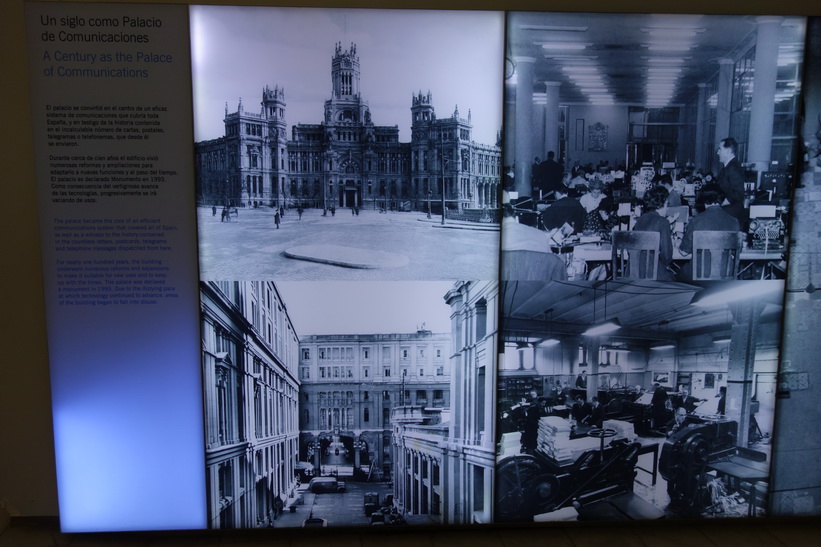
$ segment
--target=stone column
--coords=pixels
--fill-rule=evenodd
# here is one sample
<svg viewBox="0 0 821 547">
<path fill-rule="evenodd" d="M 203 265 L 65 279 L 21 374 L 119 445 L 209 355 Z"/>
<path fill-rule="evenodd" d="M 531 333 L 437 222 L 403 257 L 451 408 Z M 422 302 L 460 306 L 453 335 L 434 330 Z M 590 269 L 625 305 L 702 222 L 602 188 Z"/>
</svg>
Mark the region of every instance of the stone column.
<svg viewBox="0 0 821 547">
<path fill-rule="evenodd" d="M 727 378 L 727 391 L 725 407 L 725 413 L 727 417 L 738 422 L 737 446 L 747 447 L 749 434 L 750 416 L 750 407 L 753 388 L 753 377 L 756 349 L 756 336 L 761 312 L 764 304 L 747 299 L 731 307 L 733 316 Z"/>
<path fill-rule="evenodd" d="M 546 154 L 549 150 L 555 152 L 557 162 L 561 162 L 562 158 L 560 157 L 559 126 L 558 122 L 559 116 L 559 92 L 560 82 L 545 82 L 546 100 L 544 115 L 544 146 L 541 152 L 543 159 L 546 159 Z"/>
<path fill-rule="evenodd" d="M 559 370 L 555 372 L 555 374 L 564 375 L 570 375 L 573 373 L 574 367 L 578 359 L 580 339 L 576 336 L 569 336 L 561 338 L 562 354 L 562 358 Z M 574 384 L 574 378 L 571 378 L 571 388 Z"/>
<path fill-rule="evenodd" d="M 771 156 L 777 72 L 777 63 L 780 39 L 781 17 L 771 16 L 763 16 L 755 18 L 758 25 L 756 45 L 755 65 L 750 117 L 747 161 L 754 163 L 757 171 L 762 172 L 769 170 Z"/>
<path fill-rule="evenodd" d="M 532 144 L 533 88 L 533 76 L 535 59 L 530 57 L 516 57 L 516 87 L 515 110 L 515 141 L 513 158 L 515 162 L 515 189 L 521 196 L 531 196 L 531 165 L 534 157 Z"/>
<path fill-rule="evenodd" d="M 718 59 L 719 67 L 717 96 L 716 117 L 714 143 L 714 149 L 709 152 L 715 157 L 714 165 L 720 166 L 716 154 L 717 147 L 722 139 L 729 137 L 730 125 L 730 114 L 732 94 L 733 64 L 733 59 Z M 716 173 L 719 169 L 713 169 Z"/>
<path fill-rule="evenodd" d="M 703 169 L 708 163 L 710 150 L 707 148 L 706 137 L 707 122 L 706 87 L 706 83 L 700 83 L 698 86 L 695 141 L 695 154 L 694 161 L 696 169 Z"/>
<path fill-rule="evenodd" d="M 586 394 L 586 399 L 589 403 L 594 396 L 598 396 L 598 390 L 599 380 L 598 376 L 599 370 L 599 363 L 600 337 L 596 336 L 592 337 L 585 337 L 585 347 L 587 351 L 588 368 Z"/>
<path fill-rule="evenodd" d="M 504 167 L 512 165 L 514 161 L 513 154 L 515 147 L 515 130 L 511 132 L 509 124 L 503 131 L 503 147 L 502 152 L 503 154 L 502 177 L 505 173 Z M 511 80 L 506 80 L 505 85 L 504 120 L 515 120 L 516 104 L 515 106 L 516 85 L 514 81 L 512 84 Z"/>
<path fill-rule="evenodd" d="M 531 166 L 536 156 L 542 161 L 546 160 L 545 143 L 545 106 L 540 102 L 533 102 L 533 109 L 531 121 L 531 151 L 532 149 Z"/>
</svg>

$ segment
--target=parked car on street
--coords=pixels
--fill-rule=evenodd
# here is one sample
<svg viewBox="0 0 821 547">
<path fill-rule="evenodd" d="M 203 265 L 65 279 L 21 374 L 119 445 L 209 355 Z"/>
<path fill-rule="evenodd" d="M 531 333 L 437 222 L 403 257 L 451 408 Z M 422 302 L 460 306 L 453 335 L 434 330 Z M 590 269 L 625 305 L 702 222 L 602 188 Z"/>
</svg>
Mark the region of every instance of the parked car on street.
<svg viewBox="0 0 821 547">
<path fill-rule="evenodd" d="M 340 481 L 335 477 L 315 477 L 310 480 L 308 488 L 310 492 L 318 494 L 323 493 L 333 493 L 344 492 L 346 489 L 346 485 L 344 481 Z"/>
</svg>

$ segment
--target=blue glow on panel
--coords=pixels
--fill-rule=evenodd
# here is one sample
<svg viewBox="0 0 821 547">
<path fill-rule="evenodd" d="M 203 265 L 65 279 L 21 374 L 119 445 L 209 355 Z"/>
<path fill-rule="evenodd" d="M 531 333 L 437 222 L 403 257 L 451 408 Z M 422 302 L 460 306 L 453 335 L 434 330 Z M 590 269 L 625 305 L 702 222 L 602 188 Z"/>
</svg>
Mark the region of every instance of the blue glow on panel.
<svg viewBox="0 0 821 547">
<path fill-rule="evenodd" d="M 61 319 L 64 328 L 52 337 L 52 385 L 61 526 L 64 532 L 188 529 L 206 527 L 201 381 L 200 370 L 198 297 L 194 289 L 189 298 L 179 298 L 174 304 L 143 308 L 79 311 Z M 68 324 L 77 325 L 75 333 L 64 326 Z"/>
</svg>

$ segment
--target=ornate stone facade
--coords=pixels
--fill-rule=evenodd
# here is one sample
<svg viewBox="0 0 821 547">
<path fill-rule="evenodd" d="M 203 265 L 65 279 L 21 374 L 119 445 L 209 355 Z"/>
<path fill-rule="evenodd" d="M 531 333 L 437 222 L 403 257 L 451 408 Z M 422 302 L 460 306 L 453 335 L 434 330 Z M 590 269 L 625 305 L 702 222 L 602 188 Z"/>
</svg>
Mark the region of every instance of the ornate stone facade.
<svg viewBox="0 0 821 547">
<path fill-rule="evenodd" d="M 435 521 L 446 524 L 491 523 L 493 516 L 493 498 L 495 459 L 494 430 L 498 332 L 497 310 L 499 294 L 498 281 L 458 281 L 444 297 L 451 308 L 451 346 L 449 352 L 451 374 L 449 411 L 410 406 L 404 406 L 393 409 L 393 439 L 396 467 L 394 478 L 395 502 L 402 512 L 428 515 Z"/>
<path fill-rule="evenodd" d="M 319 124 L 296 124 L 291 129 L 291 138 L 287 139 L 285 90 L 281 87 L 264 87 L 260 111 L 247 112 L 240 101 L 237 111 L 229 113 L 225 108 L 225 136 L 195 144 L 198 203 L 247 207 L 350 207 L 441 212 L 443 202 L 449 214 L 466 218 L 487 216 L 486 210 L 498 208 L 498 193 L 501 174 L 501 152 L 499 146 L 478 144 L 472 140 L 471 112 L 463 119 L 457 106 L 449 117 L 436 118 L 431 92 L 414 94 L 411 103 L 411 143 L 399 142 L 399 127 L 374 125 L 368 104 L 360 94 L 360 64 L 355 44 L 345 50 L 337 43 L 332 61 L 332 97 L 324 102 L 324 121 Z"/>
<path fill-rule="evenodd" d="M 437 334 L 427 330 L 420 330 L 414 333 L 352 335 L 314 335 L 302 337 L 300 344 L 299 366 L 300 372 L 300 454 L 302 460 L 309 460 L 324 473 L 354 474 L 355 478 L 389 479 L 393 472 L 391 413 L 394 408 L 409 405 L 441 409 L 450 406 L 450 379 L 449 354 L 451 343 L 449 334 Z"/>
<path fill-rule="evenodd" d="M 248 528 L 268 525 L 279 505 L 295 492 L 295 470 L 298 448 L 298 384 L 296 369 L 298 339 L 275 285 L 271 282 L 202 282 L 201 287 L 204 399 L 205 403 L 207 500 L 209 528 Z"/>
</svg>

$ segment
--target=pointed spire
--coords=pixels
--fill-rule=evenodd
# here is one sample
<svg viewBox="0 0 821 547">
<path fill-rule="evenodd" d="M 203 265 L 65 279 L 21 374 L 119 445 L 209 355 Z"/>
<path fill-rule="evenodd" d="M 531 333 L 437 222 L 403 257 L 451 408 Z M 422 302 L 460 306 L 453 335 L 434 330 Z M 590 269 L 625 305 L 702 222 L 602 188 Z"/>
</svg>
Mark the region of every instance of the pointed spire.
<svg viewBox="0 0 821 547">
<path fill-rule="evenodd" d="M 239 99 L 238 108 L 238 112 L 241 113 L 243 112 L 243 108 L 241 96 Z"/>
</svg>

